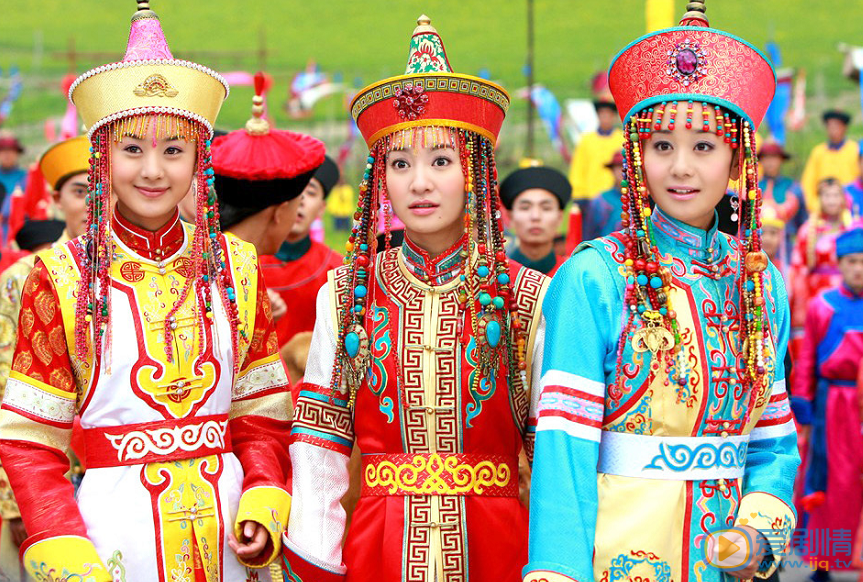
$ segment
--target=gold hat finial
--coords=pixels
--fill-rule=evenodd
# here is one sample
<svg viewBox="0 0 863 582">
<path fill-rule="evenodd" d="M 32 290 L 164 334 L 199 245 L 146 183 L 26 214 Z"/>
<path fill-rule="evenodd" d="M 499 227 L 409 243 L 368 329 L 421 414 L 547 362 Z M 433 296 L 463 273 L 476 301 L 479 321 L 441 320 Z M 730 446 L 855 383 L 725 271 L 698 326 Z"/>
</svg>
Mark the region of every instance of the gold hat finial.
<svg viewBox="0 0 863 582">
<path fill-rule="evenodd" d="M 686 12 L 680 21 L 680 25 L 697 26 L 710 26 L 706 14 L 706 9 L 705 0 L 694 0 L 687 3 Z"/>
<path fill-rule="evenodd" d="M 144 19 L 154 19 L 158 20 L 158 17 L 156 13 L 150 9 L 149 0 L 136 0 L 137 6 L 137 10 L 132 17 L 132 21 Z"/>
<path fill-rule="evenodd" d="M 263 92 L 265 80 L 263 72 L 258 71 L 255 76 L 255 94 L 253 98 L 252 117 L 246 122 L 245 129 L 251 135 L 267 135 L 270 131 L 270 126 L 266 119 L 263 118 L 264 106 Z"/>
<path fill-rule="evenodd" d="M 413 33 L 415 35 L 425 33 L 433 33 L 437 34 L 436 30 L 431 24 L 431 19 L 427 15 L 423 14 L 417 19 L 417 26 Z"/>
</svg>

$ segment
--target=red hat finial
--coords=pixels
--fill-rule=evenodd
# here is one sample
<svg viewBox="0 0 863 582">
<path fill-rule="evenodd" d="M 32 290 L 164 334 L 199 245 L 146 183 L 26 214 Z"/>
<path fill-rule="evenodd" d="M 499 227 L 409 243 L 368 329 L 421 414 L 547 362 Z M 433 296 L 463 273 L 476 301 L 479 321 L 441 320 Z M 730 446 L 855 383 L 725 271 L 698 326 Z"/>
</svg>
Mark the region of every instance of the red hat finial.
<svg viewBox="0 0 863 582">
<path fill-rule="evenodd" d="M 255 94 L 262 97 L 263 93 L 266 79 L 264 74 L 262 71 L 258 71 L 254 77 L 254 82 Z"/>
<path fill-rule="evenodd" d="M 687 11 L 680 21 L 679 26 L 694 26 L 709 27 L 709 23 L 706 14 L 705 0 L 696 0 L 688 3 L 686 9 Z"/>
</svg>

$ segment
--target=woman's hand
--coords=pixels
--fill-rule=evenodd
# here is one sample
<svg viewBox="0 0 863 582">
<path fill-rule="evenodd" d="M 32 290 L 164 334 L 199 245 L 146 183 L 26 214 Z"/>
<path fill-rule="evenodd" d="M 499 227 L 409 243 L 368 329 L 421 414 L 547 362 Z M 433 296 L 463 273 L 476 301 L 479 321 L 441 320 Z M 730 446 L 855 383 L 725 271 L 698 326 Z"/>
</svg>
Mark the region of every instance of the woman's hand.
<svg viewBox="0 0 863 582">
<path fill-rule="evenodd" d="M 739 569 L 726 571 L 726 573 L 735 578 L 742 580 L 750 580 L 760 568 L 761 563 L 769 548 L 768 542 L 760 532 L 750 526 L 742 525 L 744 526 L 735 526 L 739 529 L 744 530 L 749 534 L 751 545 L 751 550 L 750 558 L 746 565 Z M 732 542 L 736 543 L 741 546 L 748 545 L 742 534 L 730 532 L 722 535 Z M 734 536 L 738 536 L 736 542 Z"/>
<path fill-rule="evenodd" d="M 262 525 L 253 521 L 245 521 L 241 524 L 243 536 L 242 542 L 237 540 L 233 533 L 229 533 L 228 543 L 231 549 L 236 553 L 238 557 L 248 561 L 257 557 L 265 548 L 269 539 L 269 531 Z"/>
<path fill-rule="evenodd" d="M 267 292 L 271 306 L 272 319 L 277 320 L 284 316 L 287 312 L 287 305 L 280 295 L 276 292 L 268 289 Z"/>
</svg>

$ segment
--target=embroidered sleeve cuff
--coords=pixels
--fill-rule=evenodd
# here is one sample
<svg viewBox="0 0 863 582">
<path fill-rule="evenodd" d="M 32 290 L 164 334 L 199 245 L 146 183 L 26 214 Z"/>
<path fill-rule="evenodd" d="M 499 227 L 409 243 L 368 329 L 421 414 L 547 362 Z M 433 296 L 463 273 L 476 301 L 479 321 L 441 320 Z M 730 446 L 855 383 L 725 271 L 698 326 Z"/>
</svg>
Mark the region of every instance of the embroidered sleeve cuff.
<svg viewBox="0 0 863 582">
<path fill-rule="evenodd" d="M 535 570 L 527 573 L 523 578 L 523 582 L 577 582 L 574 578 L 552 571 L 544 570 Z"/>
<path fill-rule="evenodd" d="M 241 498 L 234 528 L 234 532 L 238 540 L 242 539 L 242 523 L 246 521 L 252 521 L 262 525 L 269 531 L 269 539 L 263 551 L 257 556 L 251 560 L 238 559 L 244 566 L 259 568 L 269 565 L 280 554 L 282 534 L 287 524 L 291 503 L 291 496 L 283 489 L 272 486 L 261 486 L 251 488 L 245 491 Z"/>
<path fill-rule="evenodd" d="M 796 520 L 794 512 L 790 507 L 778 498 L 770 494 L 762 492 L 754 492 L 744 495 L 741 501 L 735 526 L 747 525 L 759 531 L 767 541 L 769 548 L 764 554 L 773 554 L 773 561 L 763 565 L 755 575 L 759 578 L 767 578 L 778 568 L 780 558 L 786 554 L 792 532 L 796 524 Z"/>
<path fill-rule="evenodd" d="M 343 582 L 346 576 L 346 569 L 343 564 L 335 571 L 315 560 L 294 546 L 284 535 L 282 547 L 282 554 L 279 564 L 282 570 L 284 580 L 292 582 Z"/>
<path fill-rule="evenodd" d="M 99 557 L 93 544 L 85 537 L 71 535 L 48 537 L 44 533 L 32 536 L 25 541 L 20 550 L 23 564 L 28 574 L 35 580 L 42 580 L 50 571 L 57 580 L 79 580 L 83 582 L 110 582 L 114 579 Z"/>
</svg>

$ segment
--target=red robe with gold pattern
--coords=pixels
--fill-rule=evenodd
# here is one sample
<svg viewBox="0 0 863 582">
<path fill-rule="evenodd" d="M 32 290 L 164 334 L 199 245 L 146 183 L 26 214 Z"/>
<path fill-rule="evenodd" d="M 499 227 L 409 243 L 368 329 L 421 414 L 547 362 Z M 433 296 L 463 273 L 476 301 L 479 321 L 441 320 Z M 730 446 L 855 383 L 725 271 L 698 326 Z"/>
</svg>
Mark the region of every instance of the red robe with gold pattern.
<svg viewBox="0 0 863 582">
<path fill-rule="evenodd" d="M 260 260 L 263 278 L 269 290 L 277 292 L 287 305 L 287 314 L 276 321 L 276 329 L 280 346 L 288 342 L 295 334 L 313 330 L 315 321 L 315 299 L 319 290 L 327 281 L 327 271 L 342 265 L 342 257 L 325 245 L 307 238 L 294 245 L 283 244 L 280 252 L 275 255 L 261 255 Z M 292 247 L 308 244 L 307 250 L 298 258 L 291 257 L 285 246 Z"/>
<path fill-rule="evenodd" d="M 405 582 L 449 582 L 473 580 L 520 581 L 520 568 L 526 562 L 527 522 L 518 497 L 518 454 L 523 446 L 532 453 L 531 381 L 541 365 L 542 326 L 541 306 L 549 279 L 537 272 L 510 262 L 513 296 L 527 331 L 527 376 L 511 381 L 505 369 L 496 373 L 495 382 L 475 382 L 478 351 L 470 320 L 463 319 L 457 298 L 461 263 L 459 245 L 433 260 L 406 240 L 404 246 L 378 254 L 366 321 L 372 363 L 351 412 L 344 392 L 331 392 L 330 383 L 337 337 L 333 316 L 348 284 L 349 268 L 337 268 L 317 297 L 318 318 L 292 434 L 291 455 L 294 466 L 294 498 L 282 566 L 287 580 Z M 354 441 L 362 452 L 362 490 L 342 552 L 345 514 L 339 503 L 348 486 L 348 460 Z"/>
<path fill-rule="evenodd" d="M 166 318 L 191 270 L 193 225 L 183 225 L 177 216 L 156 233 L 139 229 L 117 216 L 113 223 L 115 250 L 111 268 L 110 321 L 112 339 L 99 358 L 75 356 L 75 305 L 83 249 L 80 238 L 42 252 L 23 289 L 18 342 L 0 416 L 0 451 L 30 536 L 20 552 L 26 568 L 37 580 L 56 579 L 111 580 L 268 580 L 265 566 L 280 550 L 280 535 L 290 506 L 289 459 L 286 448 L 291 412 L 289 385 L 277 348 L 265 287 L 260 279 L 254 247 L 228 234 L 221 241 L 226 265 L 234 285 L 242 338 L 236 355 L 223 302 L 214 299 L 213 325 L 202 326 L 194 292 L 179 308 L 171 335 L 175 357 L 169 362 L 164 347 Z M 265 526 L 271 537 L 264 552 L 244 567 L 225 542 L 236 521 L 252 520 Z M 76 498 L 65 475 L 74 414 L 80 414 L 88 456 L 88 469 Z"/>
</svg>

